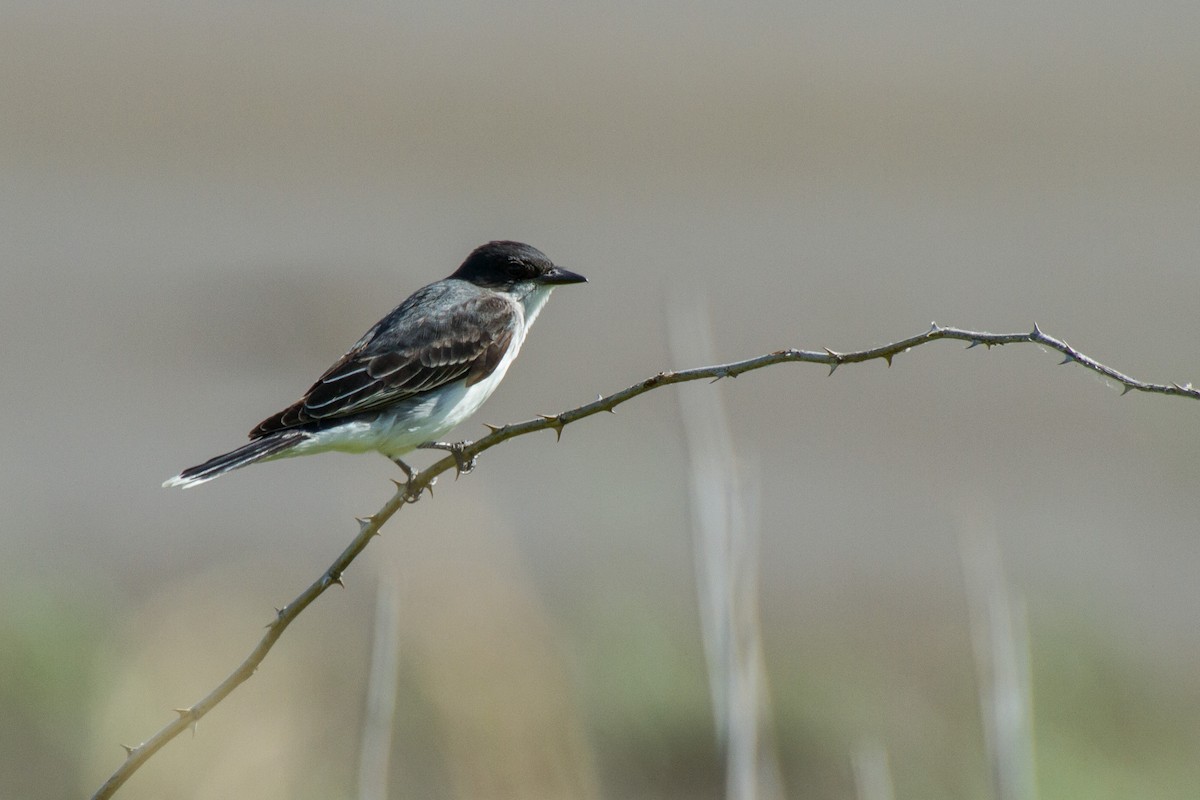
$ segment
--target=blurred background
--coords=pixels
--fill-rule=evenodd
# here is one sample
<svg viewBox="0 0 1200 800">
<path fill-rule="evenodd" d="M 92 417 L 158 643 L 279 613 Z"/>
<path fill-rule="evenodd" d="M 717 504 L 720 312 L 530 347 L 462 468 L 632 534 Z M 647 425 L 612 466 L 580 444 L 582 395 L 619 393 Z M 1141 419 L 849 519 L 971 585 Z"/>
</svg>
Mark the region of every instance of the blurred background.
<svg viewBox="0 0 1200 800">
<path fill-rule="evenodd" d="M 7 0 L 0 11 L 0 344 L 4 375 L 0 498 L 0 798 L 87 797 L 139 742 L 218 683 L 253 646 L 273 612 L 314 580 L 391 492 L 396 470 L 381 457 L 330 455 L 254 467 L 188 492 L 159 488 L 171 474 L 239 444 L 252 425 L 290 402 L 385 311 L 491 238 L 527 240 L 592 282 L 558 291 L 502 387 L 459 437 L 586 402 L 672 366 L 667 310 L 680 302 L 709 313 L 715 358 L 730 361 L 785 347 L 858 349 L 917 334 L 931 322 L 1006 333 L 1041 327 L 1115 368 L 1155 382 L 1197 380 L 1200 330 L 1200 5 L 1173 2 L 641 3 L 38 3 Z M 895 798 L 993 797 L 963 561 L 964 536 L 992 541 L 1027 624 L 1037 785 L 1043 797 L 1196 797 L 1200 745 L 1200 404 L 1131 393 L 1032 345 L 986 350 L 939 342 L 884 363 L 845 367 L 783 365 L 728 381 L 653 392 L 608 415 L 508 443 L 392 521 L 345 578 L 292 626 L 252 680 L 134 776 L 119 797 L 357 798 L 378 597 L 392 598 L 395 663 L 386 784 L 392 797 L 717 798 L 725 792 L 698 617 L 681 393 L 721 393 L 738 462 L 755 477 L 763 653 L 782 794 L 802 798 L 864 797 L 854 754 L 885 753 Z"/>
</svg>

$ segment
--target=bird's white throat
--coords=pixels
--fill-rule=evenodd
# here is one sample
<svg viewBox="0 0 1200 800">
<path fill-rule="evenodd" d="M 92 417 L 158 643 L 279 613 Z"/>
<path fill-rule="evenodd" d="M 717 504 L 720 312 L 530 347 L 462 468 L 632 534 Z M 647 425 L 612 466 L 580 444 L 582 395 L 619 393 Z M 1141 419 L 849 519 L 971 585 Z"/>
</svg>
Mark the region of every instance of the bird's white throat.
<svg viewBox="0 0 1200 800">
<path fill-rule="evenodd" d="M 524 326 L 527 331 L 547 301 L 554 287 L 549 285 L 531 283 L 518 287 L 514 293 L 523 307 L 524 313 Z"/>
</svg>

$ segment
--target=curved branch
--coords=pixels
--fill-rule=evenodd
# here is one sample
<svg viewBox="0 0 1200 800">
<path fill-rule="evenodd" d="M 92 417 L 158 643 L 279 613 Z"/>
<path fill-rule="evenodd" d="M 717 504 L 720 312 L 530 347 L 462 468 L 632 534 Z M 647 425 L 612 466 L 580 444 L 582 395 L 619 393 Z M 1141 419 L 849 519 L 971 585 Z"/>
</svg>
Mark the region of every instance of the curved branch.
<svg viewBox="0 0 1200 800">
<path fill-rule="evenodd" d="M 560 438 L 564 426 L 602 412 L 615 412 L 616 407 L 638 396 L 664 386 L 703 379 L 719 380 L 785 362 L 819 363 L 828 366 L 831 374 L 841 365 L 884 359 L 890 366 L 894 357 L 918 346 L 942 339 L 965 341 L 969 347 L 1030 343 L 1042 345 L 1064 354 L 1062 364 L 1077 363 L 1122 385 L 1122 394 L 1135 391 L 1200 399 L 1200 391 L 1189 384 L 1157 384 L 1140 381 L 1088 357 L 1063 341 L 1042 332 L 1036 325 L 1030 333 L 994 334 L 940 326 L 934 323 L 927 332 L 875 348 L 841 353 L 826 348 L 821 351 L 783 350 L 740 361 L 684 370 L 662 372 L 615 393 L 555 415 L 541 415 L 536 419 L 497 427 L 488 425 L 489 434 L 465 446 L 460 455 L 468 460 L 512 438 L 552 428 Z M 125 746 L 127 759 L 93 795 L 93 800 L 108 798 L 158 750 L 205 715 L 253 673 L 291 622 L 332 584 L 341 585 L 342 574 L 387 521 L 407 503 L 416 502 L 424 491 L 431 488 L 438 476 L 458 465 L 454 455 L 449 455 L 413 477 L 407 484 L 396 481 L 397 491 L 373 516 L 358 519 L 359 533 L 315 582 L 277 612 L 257 646 L 230 675 L 196 704 L 176 710 L 178 717 L 138 746 Z"/>
</svg>

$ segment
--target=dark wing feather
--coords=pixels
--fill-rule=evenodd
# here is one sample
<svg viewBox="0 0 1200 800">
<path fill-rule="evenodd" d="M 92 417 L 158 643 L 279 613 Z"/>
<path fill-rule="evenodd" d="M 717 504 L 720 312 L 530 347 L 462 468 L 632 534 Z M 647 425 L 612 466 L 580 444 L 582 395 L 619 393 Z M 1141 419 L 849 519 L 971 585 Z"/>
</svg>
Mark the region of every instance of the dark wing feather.
<svg viewBox="0 0 1200 800">
<path fill-rule="evenodd" d="M 515 301 L 494 293 L 480 294 L 478 289 L 461 281 L 443 281 L 418 291 L 375 326 L 310 388 L 301 400 L 259 424 L 250 434 L 252 439 L 276 431 L 377 410 L 410 397 L 465 378 L 469 385 L 487 377 L 496 369 L 512 341 L 521 321 Z"/>
</svg>

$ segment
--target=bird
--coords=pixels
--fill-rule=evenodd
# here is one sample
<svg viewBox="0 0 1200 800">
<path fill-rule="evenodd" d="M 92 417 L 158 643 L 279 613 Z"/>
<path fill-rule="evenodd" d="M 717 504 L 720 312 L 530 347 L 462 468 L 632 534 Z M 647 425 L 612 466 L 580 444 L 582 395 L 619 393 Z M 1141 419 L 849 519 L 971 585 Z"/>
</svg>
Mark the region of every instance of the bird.
<svg viewBox="0 0 1200 800">
<path fill-rule="evenodd" d="M 452 445 L 434 440 L 472 415 L 495 390 L 519 352 L 528 331 L 556 286 L 588 282 L 585 277 L 557 265 L 537 248 L 515 241 L 492 241 L 475 248 L 452 275 L 417 290 L 371 328 L 307 390 L 301 399 L 252 428 L 249 443 L 185 470 L 164 482 L 163 487 L 194 487 L 251 464 L 330 451 L 357 453 L 378 451 L 399 465 L 411 482 L 414 472 L 400 457 L 420 447 L 436 447 L 453 451 L 461 471 L 471 468 L 461 458 L 462 443 Z"/>
</svg>

